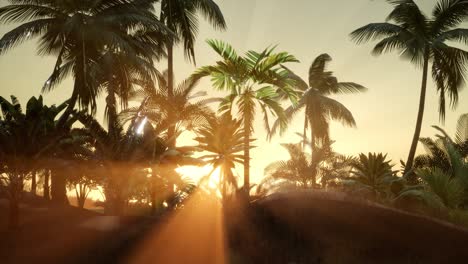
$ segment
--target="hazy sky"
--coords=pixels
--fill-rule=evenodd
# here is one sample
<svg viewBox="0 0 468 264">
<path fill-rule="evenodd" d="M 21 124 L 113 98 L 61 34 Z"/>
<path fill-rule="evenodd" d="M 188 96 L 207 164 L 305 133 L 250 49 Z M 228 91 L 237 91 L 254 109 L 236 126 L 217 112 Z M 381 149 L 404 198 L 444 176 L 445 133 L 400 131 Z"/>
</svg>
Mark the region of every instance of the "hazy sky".
<svg viewBox="0 0 468 264">
<path fill-rule="evenodd" d="M 260 50 L 270 45 L 278 45 L 278 50 L 285 50 L 295 55 L 302 62 L 288 65 L 292 69 L 299 75 L 306 79 L 309 66 L 315 57 L 326 52 L 335 59 L 330 66 L 340 80 L 357 82 L 369 88 L 368 93 L 335 97 L 352 111 L 357 123 L 357 129 L 345 128 L 338 124 L 331 124 L 331 138 L 337 142 L 333 145 L 336 151 L 346 154 L 356 154 L 360 152 L 385 152 L 398 164 L 399 159 L 405 159 L 411 142 L 417 113 L 421 74 L 414 66 L 392 54 L 376 57 L 370 55 L 371 45 L 357 46 L 350 41 L 349 33 L 359 27 L 371 22 L 381 22 L 392 8 L 385 1 L 355 0 L 292 0 L 288 1 L 272 0 L 238 0 L 234 1 L 218 0 L 229 27 L 226 32 L 215 32 L 206 23 L 202 22 L 196 47 L 197 66 L 212 64 L 219 58 L 204 42 L 208 38 L 220 39 L 232 44 L 240 53 L 250 49 Z M 0 58 L 0 96 L 6 97 L 14 93 L 24 104 L 31 95 L 38 95 L 43 84 L 53 69 L 54 57 L 39 57 L 35 55 L 35 42 L 31 41 L 16 48 Z M 264 167 L 275 160 L 288 158 L 287 153 L 279 143 L 296 142 L 300 140 L 293 132 L 302 132 L 303 121 L 301 115 L 290 127 L 288 133 L 282 137 L 275 137 L 270 143 L 266 142 L 261 118 L 257 118 L 256 130 L 257 148 L 252 151 L 252 174 L 255 181 L 262 177 Z M 422 136 L 433 136 L 435 132 L 430 126 L 439 123 L 437 110 L 438 102 L 435 86 L 430 82 L 428 88 L 427 104 L 423 126 Z M 465 88 L 460 95 L 460 102 L 456 111 L 448 111 L 445 126 L 449 133 L 453 134 L 457 118 L 463 113 L 468 112 L 468 92 Z M 67 80 L 53 92 L 45 95 L 45 99 L 48 104 L 59 103 L 70 96 L 72 85 L 71 80 Z M 184 60 L 183 53 L 179 49 L 175 62 L 176 79 L 180 80 L 189 76 L 195 67 Z M 436 0 L 418 0 L 417 2 L 428 15 Z M 209 81 L 200 83 L 199 88 L 213 94 Z M 0 36 L 4 33 L 13 26 L 0 26 Z M 98 118 L 102 119 L 103 98 Z M 0 5 L 5 5 L 6 0 L 0 0 Z M 161 71 L 166 67 L 161 63 Z"/>
</svg>

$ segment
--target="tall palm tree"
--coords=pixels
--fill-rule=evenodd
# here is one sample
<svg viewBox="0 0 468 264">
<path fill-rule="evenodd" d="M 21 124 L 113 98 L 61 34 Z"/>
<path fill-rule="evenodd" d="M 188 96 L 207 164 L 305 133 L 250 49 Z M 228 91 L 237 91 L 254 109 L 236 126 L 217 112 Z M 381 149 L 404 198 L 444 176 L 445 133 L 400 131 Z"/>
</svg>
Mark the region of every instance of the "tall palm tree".
<svg viewBox="0 0 468 264">
<path fill-rule="evenodd" d="M 463 44 L 468 41 L 468 29 L 458 28 L 468 17 L 468 2 L 457 0 L 439 0 L 433 9 L 431 17 L 426 16 L 419 8 L 413 0 L 387 0 L 394 8 L 384 23 L 372 23 L 358 29 L 351 33 L 352 39 L 358 44 L 376 40 L 381 41 L 374 47 L 372 54 L 377 55 L 388 52 L 397 51 L 401 57 L 410 61 L 423 71 L 418 113 L 414 135 L 405 168 L 405 174 L 412 168 L 422 124 L 425 105 L 426 91 L 430 66 L 432 65 L 432 75 L 439 94 L 439 118 L 444 121 L 446 110 L 446 96 L 448 96 L 452 107 L 456 107 L 458 100 L 458 93 L 465 83 L 465 73 L 468 60 L 468 54 L 465 50 L 448 45 L 448 42 Z"/>
<path fill-rule="evenodd" d="M 87 1 L 78 0 L 64 1 L 40 0 L 35 1 L 19 0 L 10 0 L 11 4 L 0 8 L 0 22 L 7 23 L 22 23 L 21 25 L 6 33 L 0 41 L 0 54 L 27 40 L 39 37 L 38 54 L 43 55 L 53 55 L 58 58 L 50 78 L 44 83 L 43 92 L 52 89 L 67 76 L 72 75 L 75 81 L 69 105 L 61 123 L 63 123 L 77 103 L 84 108 L 90 107 L 93 113 L 96 108 L 96 98 L 100 91 L 99 87 L 90 71 L 100 61 L 102 55 L 110 51 L 127 55 L 143 57 L 148 61 L 155 55 L 159 55 L 161 45 L 155 45 L 161 42 L 161 33 L 170 36 L 169 31 L 157 18 L 154 14 L 153 0 L 109 0 Z"/>
<path fill-rule="evenodd" d="M 186 58 L 187 58 L 195 63 L 195 53 L 194 48 L 197 32 L 198 34 L 198 19 L 197 14 L 201 13 L 215 29 L 225 30 L 227 24 L 219 7 L 214 0 L 161 0 L 161 10 L 160 19 L 171 31 L 175 33 L 176 37 L 175 39 L 169 39 L 166 44 L 166 48 L 168 60 L 168 79 L 167 77 L 168 90 L 167 90 L 169 98 L 173 97 L 174 85 L 173 47 L 180 42 L 183 42 L 183 47 Z M 172 125 L 168 131 L 169 137 L 174 137 L 175 133 L 175 129 Z M 175 141 L 170 143 L 175 147 Z"/>
<path fill-rule="evenodd" d="M 312 62 L 309 72 L 308 83 L 285 67 L 289 74 L 296 82 L 296 88 L 301 97 L 298 104 L 294 104 L 285 110 L 288 121 L 291 121 L 296 114 L 303 109 L 305 110 L 304 131 L 304 139 L 303 148 L 305 148 L 305 143 L 307 140 L 307 130 L 310 126 L 311 139 L 310 142 L 313 155 L 318 145 L 322 144 L 326 145 L 330 141 L 329 136 L 329 124 L 330 120 L 335 120 L 349 126 L 355 126 L 356 124 L 352 113 L 343 105 L 337 101 L 328 96 L 335 94 L 354 93 L 363 92 L 367 89 L 359 84 L 351 82 L 338 82 L 338 80 L 331 71 L 327 71 L 327 65 L 333 59 L 327 54 L 321 54 Z M 278 121 L 273 127 L 273 131 L 276 132 L 278 125 Z"/>
<path fill-rule="evenodd" d="M 213 171 L 218 168 L 221 170 L 221 178 L 220 180 L 222 197 L 225 198 L 226 194 L 227 185 L 233 185 L 237 190 L 237 182 L 232 172 L 235 167 L 236 163 L 243 164 L 244 160 L 244 156 L 239 152 L 242 152 L 244 140 L 243 139 L 244 134 L 241 121 L 232 118 L 231 113 L 226 113 L 221 116 L 214 116 L 208 120 L 207 124 L 202 126 L 196 130 L 197 137 L 195 139 L 199 145 L 197 146 L 199 150 L 208 153 L 200 157 L 200 158 L 213 166 Z"/>
<path fill-rule="evenodd" d="M 286 95 L 292 100 L 296 99 L 294 91 L 291 87 L 293 81 L 288 75 L 286 71 L 280 67 L 281 64 L 298 61 L 295 57 L 286 52 L 275 53 L 273 48 L 266 49 L 260 53 L 253 51 L 248 51 L 245 56 L 239 56 L 234 49 L 230 45 L 220 41 L 214 40 L 207 40 L 208 44 L 223 58 L 215 64 L 217 65 L 200 67 L 192 76 L 195 79 L 210 76 L 214 87 L 219 90 L 224 90 L 230 93 L 221 103 L 219 109 L 220 112 L 231 112 L 235 107 L 243 122 L 244 140 L 244 191 L 248 192 L 250 188 L 250 149 L 251 135 L 253 131 L 253 123 L 256 111 L 259 106 L 262 111 L 265 125 L 265 127 L 270 134 L 269 112 L 276 116 L 280 122 L 280 128 L 285 129 L 286 123 L 286 119 L 283 108 L 280 103 L 281 95 Z"/>
</svg>

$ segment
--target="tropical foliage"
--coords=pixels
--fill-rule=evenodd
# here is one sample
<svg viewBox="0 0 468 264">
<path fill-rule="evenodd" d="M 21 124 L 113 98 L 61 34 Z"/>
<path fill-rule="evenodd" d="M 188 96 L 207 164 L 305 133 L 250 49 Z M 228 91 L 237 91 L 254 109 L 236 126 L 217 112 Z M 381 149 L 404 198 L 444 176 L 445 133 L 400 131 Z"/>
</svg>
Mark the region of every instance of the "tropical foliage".
<svg viewBox="0 0 468 264">
<path fill-rule="evenodd" d="M 430 17 L 425 15 L 413 0 L 387 0 L 394 7 L 384 23 L 373 23 L 351 32 L 352 39 L 359 44 L 379 40 L 372 52 L 377 55 L 393 51 L 422 69 L 422 86 L 415 132 L 404 173 L 400 176 L 384 153 L 373 153 L 345 156 L 333 151 L 330 133 L 331 120 L 354 128 L 356 122 L 351 110 L 331 97 L 338 94 L 363 93 L 367 88 L 354 82 L 342 82 L 327 68 L 332 59 L 326 52 L 315 58 L 309 68 L 308 79 L 304 80 L 287 67 L 298 61 L 294 55 L 269 47 L 259 52 L 252 49 L 240 55 L 230 44 L 217 40 L 207 40 L 208 46 L 221 58 L 211 65 L 201 67 L 178 85 L 174 84 L 174 48 L 181 44 L 186 58 L 195 63 L 195 47 L 199 16 L 206 18 L 215 29 L 226 29 L 226 21 L 218 5 L 212 0 L 70 0 L 64 1 L 42 0 L 11 0 L 0 9 L 0 23 L 15 23 L 14 27 L 0 39 L 0 55 L 28 40 L 37 39 L 38 55 L 54 55 L 55 64 L 48 79 L 44 81 L 42 93 L 54 89 L 67 78 L 74 80 L 69 99 L 59 105 L 45 106 L 42 96 L 30 98 L 24 108 L 13 95 L 10 101 L 0 96 L 0 198 L 8 197 L 10 209 L 10 227 L 17 228 L 20 222 L 20 204 L 30 183 L 31 196 L 42 193 L 45 199 L 59 206 L 69 206 L 68 191 L 73 192 L 79 207 L 84 208 L 93 192 L 102 192 L 104 213 L 116 215 L 130 214 L 135 209 L 150 214 L 182 209 L 187 198 L 198 189 L 193 178 L 184 178 L 177 170 L 185 165 L 212 166 L 212 171 L 201 180 L 199 186 L 220 170 L 218 189 L 222 195 L 222 204 L 228 208 L 231 201 L 239 201 L 241 207 L 248 204 L 252 187 L 250 174 L 251 154 L 256 117 L 262 116 L 267 139 L 271 140 L 275 133 L 283 134 L 299 112 L 304 111 L 303 142 L 295 144 L 281 144 L 289 154 L 289 159 L 274 162 L 265 168 L 265 176 L 257 187 L 257 196 L 264 196 L 283 190 L 310 192 L 329 191 L 342 193 L 343 197 L 368 199 L 373 202 L 426 213 L 455 222 L 468 215 L 468 113 L 460 117 L 453 139 L 441 127 L 433 126 L 439 133 L 435 139 L 420 138 L 428 79 L 432 76 L 438 92 L 440 120 L 445 120 L 447 103 L 454 108 L 458 102 L 459 92 L 464 85 L 468 54 L 463 48 L 468 43 L 468 30 L 458 27 L 468 19 L 468 2 L 456 0 L 438 0 Z M 200 92 L 198 85 L 205 78 L 210 78 L 213 89 L 227 93 L 221 98 L 209 97 L 209 90 Z M 105 99 L 103 123 L 95 116 L 100 96 Z M 180 146 L 179 135 L 191 135 L 197 146 Z M 418 140 L 426 147 L 426 154 L 414 158 Z M 243 187 L 239 188 L 236 168 L 243 165 Z M 160 71 L 158 61 L 167 59 L 167 71 Z M 212 109 L 212 103 L 219 103 L 217 109 Z"/>
<path fill-rule="evenodd" d="M 0 8 L 0 23 L 23 23 L 9 32 L 0 41 L 0 53 L 4 53 L 19 44 L 27 40 L 39 37 L 38 51 L 39 55 L 53 55 L 57 58 L 55 66 L 50 77 L 45 83 L 43 91 L 51 90 L 62 80 L 70 75 L 74 78 L 74 86 L 67 113 L 69 114 L 74 107 L 76 102 L 84 108 L 88 107 L 94 112 L 96 108 L 96 99 L 106 86 L 111 99 L 116 94 L 120 95 L 124 103 L 128 89 L 132 81 L 130 78 L 134 72 L 140 73 L 151 72 L 153 58 L 157 58 L 162 56 L 161 46 L 167 38 L 172 38 L 172 34 L 164 24 L 160 22 L 154 14 L 153 1 L 106 1 L 83 1 L 79 0 L 65 1 L 32 1 L 12 0 L 10 5 Z"/>
<path fill-rule="evenodd" d="M 244 139 L 244 190 L 250 190 L 250 143 L 251 135 L 254 131 L 253 124 L 257 108 L 261 108 L 264 119 L 265 127 L 268 134 L 270 133 L 269 112 L 280 120 L 280 129 L 286 129 L 286 117 L 279 101 L 282 95 L 286 95 L 291 101 L 296 101 L 296 95 L 291 87 L 293 80 L 288 76 L 287 71 L 281 68 L 282 64 L 290 62 L 298 62 L 295 57 L 286 52 L 275 53 L 273 48 L 266 49 L 261 52 L 249 51 L 243 56 L 238 55 L 234 48 L 228 44 L 217 40 L 209 40 L 208 43 L 219 56 L 223 59 L 217 62 L 216 65 L 202 67 L 197 70 L 192 77 L 197 80 L 203 77 L 210 76 L 215 89 L 221 90 L 229 92 L 229 95 L 224 98 L 219 107 L 219 112 L 231 112 L 237 109 L 237 111 L 243 123 Z"/>
<path fill-rule="evenodd" d="M 408 173 L 412 168 L 418 142 L 421 130 L 424 111 L 428 74 L 431 66 L 432 74 L 439 96 L 439 112 L 441 121 L 445 119 L 446 111 L 446 97 L 449 97 L 449 103 L 454 108 L 458 102 L 458 93 L 465 84 L 465 77 L 468 58 L 468 52 L 458 47 L 452 43 L 465 44 L 468 37 L 468 30 L 459 27 L 468 17 L 468 5 L 465 1 L 439 0 L 432 11 L 432 16 L 425 15 L 413 0 L 394 0 L 388 1 L 394 8 L 383 23 L 372 23 L 358 29 L 351 33 L 352 39 L 359 44 L 379 40 L 372 52 L 375 55 L 396 51 L 402 58 L 410 61 L 423 70 L 423 77 L 421 89 L 418 114 L 415 131 L 405 168 Z"/>
<path fill-rule="evenodd" d="M 174 95 L 174 71 L 173 52 L 174 46 L 182 42 L 184 53 L 187 58 L 195 63 L 196 59 L 194 47 L 199 24 L 197 15 L 200 14 L 207 19 L 210 24 L 216 29 L 224 30 L 227 26 L 223 15 L 217 4 L 212 0 L 194 0 L 190 1 L 180 0 L 161 0 L 160 11 L 160 20 L 175 34 L 175 38 L 171 38 L 165 43 L 167 54 L 168 64 L 168 68 L 166 84 L 167 88 L 167 96 L 170 100 Z M 171 125 L 168 131 L 169 138 L 175 138 L 176 133 L 175 126 Z M 170 142 L 171 146 L 175 147 L 176 140 Z M 168 119 L 175 119 L 172 116 Z"/>
<path fill-rule="evenodd" d="M 220 170 L 220 181 L 221 193 L 224 199 L 227 194 L 228 187 L 232 186 L 235 191 L 238 187 L 237 180 L 234 176 L 233 171 L 236 165 L 237 164 L 244 164 L 244 157 L 241 153 L 243 149 L 244 140 L 243 139 L 244 134 L 243 131 L 242 124 L 239 120 L 233 119 L 230 113 L 226 113 L 221 116 L 209 118 L 207 124 L 202 126 L 196 130 L 197 137 L 194 138 L 198 143 L 198 150 L 207 153 L 200 157 L 213 167 L 213 171 L 206 177 L 209 178 L 216 168 Z"/>
<path fill-rule="evenodd" d="M 349 178 L 343 181 L 344 186 L 352 189 L 353 192 L 357 192 L 374 200 L 379 199 L 386 199 L 391 197 L 391 185 L 399 179 L 393 173 L 392 169 L 393 165 L 391 165 L 389 160 L 387 160 L 387 155 L 380 153 L 369 153 L 366 155 L 362 153 L 358 157 L 351 165 L 353 169 Z"/>
<path fill-rule="evenodd" d="M 447 147 L 446 140 L 450 140 L 451 144 L 460 155 L 465 158 L 468 157 L 468 114 L 464 114 L 458 119 L 455 136 L 453 139 L 441 128 L 437 126 L 432 126 L 441 133 L 435 140 L 430 138 L 421 138 L 420 141 L 426 149 L 427 154 L 417 156 L 415 160 L 415 168 L 438 168 L 450 175 L 454 175 L 454 169 L 451 163 Z"/>
<path fill-rule="evenodd" d="M 312 148 L 312 155 L 316 150 L 316 145 L 322 145 L 326 146 L 330 142 L 329 129 L 330 120 L 338 121 L 345 125 L 352 126 L 356 125 L 355 120 L 350 110 L 337 101 L 329 97 L 328 95 L 364 92 L 366 89 L 361 85 L 351 82 L 338 82 L 338 80 L 331 71 L 327 71 L 327 65 L 333 59 L 327 54 L 322 54 L 315 59 L 310 67 L 308 83 L 295 74 L 290 70 L 283 66 L 287 71 L 289 75 L 296 83 L 295 88 L 300 97 L 299 102 L 292 105 L 285 110 L 286 119 L 290 122 L 300 110 L 304 110 L 304 146 L 307 139 L 307 130 L 310 126 L 310 144 Z M 273 127 L 273 131 L 275 131 L 282 120 L 278 120 Z"/>
<path fill-rule="evenodd" d="M 423 202 L 426 205 L 440 213 L 441 212 L 447 213 L 448 209 L 452 210 L 461 209 L 466 206 L 468 199 L 467 193 L 468 189 L 468 164 L 456 149 L 454 145 L 449 138 L 444 138 L 442 143 L 447 151 L 448 158 L 452 167 L 451 173 L 436 167 L 417 169 L 416 174 L 422 179 L 422 184 L 418 186 L 412 186 L 402 191 L 398 198 L 399 199 L 411 199 Z"/>
</svg>

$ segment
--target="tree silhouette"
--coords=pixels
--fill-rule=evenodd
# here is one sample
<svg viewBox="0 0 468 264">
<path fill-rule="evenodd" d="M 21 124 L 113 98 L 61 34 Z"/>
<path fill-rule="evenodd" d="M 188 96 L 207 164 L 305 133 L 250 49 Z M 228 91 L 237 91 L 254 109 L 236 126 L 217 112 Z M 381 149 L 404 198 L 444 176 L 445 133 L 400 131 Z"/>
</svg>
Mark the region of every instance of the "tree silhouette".
<svg viewBox="0 0 468 264">
<path fill-rule="evenodd" d="M 205 66 L 200 68 L 193 74 L 192 78 L 197 79 L 208 76 L 212 78 L 213 85 L 216 89 L 228 91 L 230 94 L 224 98 L 219 107 L 219 112 L 231 112 L 236 108 L 240 116 L 243 123 L 244 137 L 244 190 L 247 194 L 250 189 L 250 142 L 256 110 L 259 106 L 264 116 L 265 128 L 270 135 L 269 111 L 280 120 L 280 128 L 285 130 L 286 124 L 286 119 L 283 108 L 280 103 L 281 95 L 286 95 L 292 100 L 296 100 L 296 95 L 291 87 L 293 80 L 289 78 L 287 72 L 279 65 L 290 62 L 298 62 L 295 57 L 286 52 L 275 53 L 273 48 L 266 49 L 259 53 L 254 51 L 248 51 L 245 56 L 239 56 L 236 52 L 229 44 L 215 40 L 209 40 L 208 43 L 222 59 L 212 66 Z"/>
<path fill-rule="evenodd" d="M 441 121 L 445 120 L 446 107 L 446 96 L 448 95 L 451 106 L 455 107 L 458 102 L 458 93 L 465 83 L 465 73 L 468 60 L 468 52 L 450 45 L 447 42 L 466 43 L 468 36 L 468 30 L 457 27 L 468 18 L 468 5 L 467 1 L 449 0 L 439 0 L 433 9 L 431 17 L 426 16 L 419 8 L 413 0 L 392 0 L 388 3 L 393 4 L 393 9 L 384 23 L 372 23 L 358 29 L 351 33 L 352 39 L 358 44 L 376 40 L 380 41 L 371 52 L 375 55 L 395 51 L 404 59 L 409 60 L 423 71 L 418 114 L 413 138 L 405 168 L 405 173 L 409 172 L 412 168 L 422 125 L 424 112 L 428 74 L 430 65 L 432 65 L 432 75 L 439 94 L 439 113 Z"/>
</svg>

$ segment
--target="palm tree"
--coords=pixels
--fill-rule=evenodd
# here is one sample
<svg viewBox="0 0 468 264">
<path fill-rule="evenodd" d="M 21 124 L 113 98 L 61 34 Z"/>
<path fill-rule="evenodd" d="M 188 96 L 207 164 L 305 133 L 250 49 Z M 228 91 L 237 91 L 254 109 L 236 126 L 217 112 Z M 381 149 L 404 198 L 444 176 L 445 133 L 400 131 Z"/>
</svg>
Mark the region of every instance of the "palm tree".
<svg viewBox="0 0 468 264">
<path fill-rule="evenodd" d="M 453 175 L 454 171 L 446 147 L 445 140 L 449 140 L 462 157 L 464 158 L 468 157 L 468 114 L 464 114 L 459 117 L 457 125 L 456 132 L 454 139 L 450 138 L 446 132 L 441 128 L 437 126 L 432 126 L 442 134 L 437 136 L 437 139 L 434 140 L 430 138 L 421 138 L 420 141 L 425 147 L 427 154 L 420 155 L 415 158 L 414 167 L 417 168 L 438 168 L 445 172 L 449 175 Z"/>
<path fill-rule="evenodd" d="M 346 107 L 337 101 L 327 96 L 334 94 L 353 93 L 362 92 L 366 90 L 362 85 L 351 82 L 339 82 L 332 72 L 326 70 L 327 64 L 333 59 L 327 54 L 322 54 L 313 61 L 309 70 L 308 83 L 285 67 L 291 76 L 296 82 L 296 88 L 301 97 L 298 104 L 294 104 L 285 111 L 288 121 L 291 121 L 296 114 L 303 109 L 305 110 L 304 131 L 304 139 L 303 148 L 305 148 L 306 137 L 308 126 L 310 127 L 311 139 L 312 156 L 316 150 L 316 146 L 322 144 L 326 145 L 330 141 L 329 136 L 329 124 L 330 120 L 339 121 L 345 125 L 352 126 L 356 125 L 353 115 Z M 278 122 L 273 127 L 273 131 L 276 132 Z"/>
<path fill-rule="evenodd" d="M 466 51 L 447 44 L 447 42 L 466 43 L 468 36 L 468 30 L 457 27 L 468 17 L 468 2 L 456 0 L 439 0 L 432 11 L 432 17 L 426 16 L 419 8 L 413 0 L 393 0 L 387 1 L 395 7 L 384 23 L 372 23 L 358 29 L 351 33 L 352 39 L 358 44 L 376 40 L 381 40 L 374 48 L 372 52 L 375 55 L 393 51 L 397 51 L 402 58 L 409 60 L 418 67 L 422 67 L 423 72 L 418 114 L 415 131 L 405 168 L 405 173 L 409 172 L 413 166 L 414 159 L 422 125 L 424 110 L 429 67 L 432 63 L 432 75 L 439 94 L 439 111 L 440 119 L 444 121 L 446 110 L 446 96 L 448 96 L 452 107 L 456 107 L 458 100 L 458 92 L 464 85 L 465 71 L 468 55 Z"/>
<path fill-rule="evenodd" d="M 85 115 L 78 115 L 79 121 L 86 127 L 85 131 L 94 142 L 94 154 L 95 158 L 106 170 L 104 189 L 106 200 L 106 210 L 112 213 L 121 214 L 127 197 L 128 189 L 128 182 L 130 177 L 138 168 L 148 166 L 153 159 L 157 159 L 165 150 L 163 142 L 154 132 L 151 126 L 145 125 L 146 132 L 142 135 L 137 135 L 134 126 L 130 126 L 126 131 L 117 121 L 111 125 L 115 126 L 111 130 L 107 131 L 91 116 Z"/>
<path fill-rule="evenodd" d="M 198 142 L 198 150 L 209 153 L 199 157 L 213 166 L 213 171 L 218 168 L 221 170 L 221 180 L 220 178 L 222 198 L 226 197 L 227 184 L 234 186 L 237 190 L 237 182 L 232 172 L 236 163 L 243 164 L 244 160 L 244 156 L 240 153 L 243 149 L 243 138 L 244 134 L 241 121 L 232 118 L 231 113 L 226 113 L 221 116 L 214 116 L 209 119 L 206 125 L 201 126 L 196 132 L 197 136 L 194 140 Z M 212 173 L 206 176 L 210 177 Z"/>
<path fill-rule="evenodd" d="M 121 214 L 123 211 L 125 203 L 129 199 L 131 192 L 129 183 L 138 172 L 145 168 L 153 168 L 153 174 L 166 176 L 170 174 L 167 178 L 172 185 L 178 184 L 179 193 L 173 193 L 176 196 L 185 191 L 185 183 L 180 179 L 173 175 L 173 168 L 182 165 L 192 164 L 196 161 L 190 157 L 191 149 L 182 147 L 174 149 L 168 148 L 166 143 L 167 139 L 158 134 L 158 130 L 150 124 L 143 121 L 140 116 L 136 116 L 126 130 L 120 122 L 113 123 L 113 128 L 107 132 L 91 115 L 78 115 L 79 120 L 86 128 L 83 132 L 87 133 L 90 138 L 94 143 L 93 147 L 94 149 L 93 158 L 105 169 L 104 182 L 104 192 L 106 199 L 106 210 L 112 213 Z M 169 197 L 169 199 L 178 200 L 178 197 Z"/>
<path fill-rule="evenodd" d="M 281 144 L 289 153 L 290 159 L 286 161 L 277 161 L 270 164 L 265 168 L 265 173 L 268 178 L 272 178 L 280 181 L 280 179 L 292 182 L 303 188 L 314 188 L 316 184 L 317 166 L 318 161 L 317 159 L 319 155 L 316 155 L 316 160 L 312 160 L 310 154 L 304 152 L 301 147 L 301 143 L 297 144 Z M 320 155 L 325 157 L 326 151 L 322 151 Z"/>
<path fill-rule="evenodd" d="M 153 0 L 115 0 L 84 1 L 80 0 L 62 1 L 39 0 L 37 1 L 11 0 L 9 5 L 0 8 L 0 22 L 9 23 L 22 23 L 21 25 L 6 33 L 0 41 L 0 54 L 29 39 L 40 37 L 38 51 L 39 55 L 53 55 L 58 58 L 50 78 L 45 83 L 43 91 L 51 90 L 62 80 L 71 74 L 75 81 L 69 105 L 61 123 L 70 115 L 77 101 L 82 108 L 90 107 L 93 113 L 96 108 L 96 98 L 100 92 L 100 83 L 96 83 L 90 69 L 97 66 L 103 55 L 109 52 L 124 54 L 129 57 L 136 57 L 145 58 L 148 63 L 152 57 L 161 55 L 161 34 L 170 39 L 169 31 L 153 14 Z"/>
<path fill-rule="evenodd" d="M 353 191 L 360 193 L 369 194 L 371 199 L 384 198 L 388 198 L 391 194 L 391 187 L 392 183 L 399 179 L 394 176 L 392 169 L 393 165 L 391 165 L 389 160 L 386 160 L 387 156 L 380 153 L 368 153 L 368 155 L 361 153 L 356 161 L 351 164 L 353 168 L 351 177 L 342 179 L 345 186 L 351 187 Z"/>
<path fill-rule="evenodd" d="M 161 12 L 160 19 L 171 31 L 175 33 L 176 37 L 175 39 L 169 39 L 166 44 L 166 48 L 168 60 L 167 94 L 169 98 L 173 98 L 174 84 L 173 49 L 176 44 L 183 41 L 183 47 L 186 57 L 195 63 L 195 53 L 194 48 L 196 37 L 198 30 L 198 20 L 197 13 L 201 13 L 215 29 L 225 30 L 226 26 L 226 23 L 219 7 L 213 0 L 161 0 Z M 172 125 L 168 132 L 170 138 L 174 137 L 175 133 L 175 129 Z M 174 142 L 170 142 L 171 146 L 175 148 L 175 140 Z"/>
<path fill-rule="evenodd" d="M 24 186 L 24 182 L 31 173 L 40 169 L 44 166 L 56 150 L 59 144 L 67 135 L 75 121 L 73 118 L 68 118 L 61 130 L 56 128 L 56 119 L 61 112 L 66 108 L 66 103 L 56 106 L 45 106 L 41 97 L 37 98 L 33 97 L 28 101 L 25 113 L 16 97 L 12 96 L 10 102 L 2 97 L 0 97 L 0 108 L 3 114 L 0 118 L 0 160 L 0 169 L 7 175 L 6 180 L 9 187 L 9 195 L 12 211 L 10 224 L 14 227 L 18 224 L 18 205 Z M 55 182 L 52 186 L 54 190 L 58 190 L 61 186 L 59 182 Z M 59 201 L 62 197 L 54 195 L 52 200 Z"/>
<path fill-rule="evenodd" d="M 435 209 L 439 213 L 447 209 L 456 209 L 464 207 L 468 202 L 467 194 L 468 188 L 468 164 L 465 158 L 459 152 L 450 138 L 446 137 L 440 141 L 446 151 L 450 164 L 452 164 L 452 169 L 450 175 L 448 172 L 436 167 L 430 168 L 428 167 L 417 169 L 416 173 L 422 180 L 422 184 L 414 186 L 410 186 L 404 189 L 397 198 L 397 202 L 408 198 L 421 201 L 431 208 Z"/>
<path fill-rule="evenodd" d="M 287 95 L 291 100 L 295 100 L 295 94 L 291 87 L 293 80 L 289 78 L 287 72 L 279 65 L 290 62 L 298 62 L 295 57 L 286 52 L 275 53 L 273 48 L 266 49 L 260 53 L 253 51 L 248 51 L 245 56 L 239 56 L 234 49 L 230 45 L 220 41 L 212 40 L 206 41 L 223 59 L 215 64 L 217 65 L 200 67 L 191 78 L 197 79 L 208 76 L 212 78 L 213 85 L 216 89 L 228 91 L 230 94 L 224 98 L 219 107 L 219 112 L 231 112 L 235 106 L 243 122 L 244 140 L 244 190 L 247 194 L 250 187 L 250 149 L 251 135 L 253 131 L 253 123 L 257 107 L 259 106 L 263 113 L 265 126 L 269 135 L 270 131 L 269 116 L 268 112 L 273 113 L 280 121 L 280 128 L 285 130 L 286 120 L 283 109 L 280 103 L 281 95 Z"/>
<path fill-rule="evenodd" d="M 159 87 L 155 87 L 151 82 L 144 85 L 138 90 L 133 93 L 131 100 L 143 100 L 139 107 L 130 108 L 122 113 L 122 120 L 125 122 L 132 119 L 136 115 L 145 116 L 154 124 L 158 134 L 166 132 L 168 140 L 168 146 L 175 146 L 176 139 L 184 130 L 190 130 L 206 123 L 207 119 L 212 116 L 212 111 L 208 104 L 217 100 L 215 98 L 207 99 L 203 97 L 208 94 L 204 91 L 195 91 L 198 84 L 197 80 L 189 78 L 181 82 L 173 91 L 172 96 L 169 96 L 168 71 L 161 73 L 156 73 L 156 79 Z M 172 129 L 173 134 L 168 132 Z"/>
</svg>

